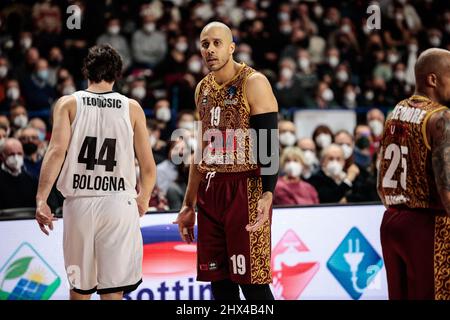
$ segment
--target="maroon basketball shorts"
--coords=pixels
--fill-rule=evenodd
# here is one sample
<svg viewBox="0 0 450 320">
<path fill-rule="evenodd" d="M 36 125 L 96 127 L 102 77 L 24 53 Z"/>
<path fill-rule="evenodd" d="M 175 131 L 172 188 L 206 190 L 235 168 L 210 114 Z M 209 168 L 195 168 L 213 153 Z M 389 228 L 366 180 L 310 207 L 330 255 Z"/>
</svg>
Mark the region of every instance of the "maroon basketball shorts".
<svg viewBox="0 0 450 320">
<path fill-rule="evenodd" d="M 381 242 L 387 275 L 389 298 L 394 300 L 405 299 L 446 300 L 450 299 L 450 217 L 446 216 L 443 210 L 399 208 L 388 208 L 384 215 L 381 227 Z"/>
<path fill-rule="evenodd" d="M 261 179 L 259 175 L 259 170 L 245 172 L 233 173 L 208 173 L 199 186 L 197 206 L 198 205 L 197 277 L 198 281 L 216 281 L 228 279 L 240 284 L 267 284 L 273 282 L 270 268 L 271 250 L 271 223 L 272 209 L 270 213 L 270 219 L 257 231 L 251 233 L 246 230 L 246 225 L 254 222 L 257 216 L 257 204 L 262 192 Z"/>
</svg>

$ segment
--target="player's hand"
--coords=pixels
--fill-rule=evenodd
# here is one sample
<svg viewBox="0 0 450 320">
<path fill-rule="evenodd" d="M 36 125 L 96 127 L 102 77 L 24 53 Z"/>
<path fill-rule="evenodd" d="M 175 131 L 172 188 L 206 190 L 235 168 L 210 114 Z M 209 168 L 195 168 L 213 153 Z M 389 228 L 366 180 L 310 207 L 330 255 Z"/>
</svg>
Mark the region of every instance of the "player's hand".
<svg viewBox="0 0 450 320">
<path fill-rule="evenodd" d="M 255 220 L 252 225 L 250 223 L 246 226 L 246 230 L 249 232 L 253 232 L 257 231 L 263 226 L 265 222 L 269 220 L 270 213 L 270 209 L 272 204 L 273 196 L 271 192 L 265 192 L 258 201 L 257 208 L 257 216 Z"/>
<path fill-rule="evenodd" d="M 357 165 L 356 164 L 352 164 L 347 170 L 347 177 L 352 183 L 360 173 L 360 171 Z"/>
<path fill-rule="evenodd" d="M 137 196 L 136 200 L 140 217 L 144 216 L 145 214 L 148 210 L 149 209 L 150 195 L 149 195 L 141 193 Z"/>
<path fill-rule="evenodd" d="M 52 213 L 50 208 L 45 201 L 38 201 L 36 209 L 36 213 L 35 217 L 37 221 L 42 232 L 46 234 L 47 235 L 49 235 L 49 230 L 53 230 L 53 221 L 56 221 L 57 219 L 53 213 Z"/>
<path fill-rule="evenodd" d="M 178 224 L 180 236 L 181 236 L 182 240 L 189 244 L 194 241 L 194 236 L 195 214 L 195 210 L 193 206 L 186 206 L 186 205 L 181 208 L 176 220 L 172 224 Z"/>
</svg>

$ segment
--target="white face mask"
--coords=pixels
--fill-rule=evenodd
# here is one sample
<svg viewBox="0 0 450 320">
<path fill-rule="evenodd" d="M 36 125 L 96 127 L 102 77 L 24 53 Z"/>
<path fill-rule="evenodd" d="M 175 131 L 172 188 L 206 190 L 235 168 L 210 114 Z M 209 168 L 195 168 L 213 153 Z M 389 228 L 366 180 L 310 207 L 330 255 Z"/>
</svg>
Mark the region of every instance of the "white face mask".
<svg viewBox="0 0 450 320">
<path fill-rule="evenodd" d="M 356 96 L 355 92 L 351 91 L 350 91 L 345 94 L 345 100 L 349 102 L 354 102 L 356 100 Z"/>
<path fill-rule="evenodd" d="M 379 136 L 383 133 L 384 126 L 382 122 L 379 120 L 371 120 L 368 124 L 374 136 L 378 137 Z"/>
<path fill-rule="evenodd" d="M 325 169 L 325 170 L 328 175 L 336 177 L 343 173 L 343 167 L 342 163 L 336 160 L 335 160 L 328 162 L 328 163 Z"/>
<path fill-rule="evenodd" d="M 185 129 L 188 130 L 193 130 L 194 128 L 194 122 L 190 121 L 181 121 L 179 124 L 179 128 Z"/>
<path fill-rule="evenodd" d="M 322 133 L 318 135 L 315 140 L 316 144 L 323 149 L 327 147 L 331 144 L 332 140 L 332 138 L 329 134 L 323 133 Z"/>
<path fill-rule="evenodd" d="M 291 80 L 293 76 L 294 73 L 292 69 L 288 68 L 283 68 L 281 71 L 281 77 L 287 80 Z"/>
<path fill-rule="evenodd" d="M 244 14 L 246 19 L 250 20 L 254 20 L 255 19 L 257 14 L 256 13 L 254 10 L 248 9 L 249 10 L 245 10 Z"/>
<path fill-rule="evenodd" d="M 11 170 L 16 172 L 18 171 L 20 172 L 23 165 L 23 156 L 19 155 L 12 155 L 8 157 L 7 157 L 5 161 L 6 166 L 11 169 Z"/>
<path fill-rule="evenodd" d="M 290 177 L 296 178 L 300 177 L 300 176 L 302 172 L 302 166 L 299 162 L 295 161 L 287 161 L 284 167 L 284 172 Z"/>
<path fill-rule="evenodd" d="M 334 95 L 333 91 L 329 88 L 328 88 L 324 90 L 321 95 L 322 99 L 328 102 L 332 100 L 333 100 L 334 96 Z"/>
<path fill-rule="evenodd" d="M 29 49 L 31 47 L 32 43 L 32 39 L 28 37 L 26 38 L 22 38 L 20 41 L 21 44 L 24 49 Z"/>
<path fill-rule="evenodd" d="M 286 147 L 295 145 L 296 139 L 296 135 L 291 132 L 284 132 L 279 136 L 279 140 L 282 145 Z"/>
<path fill-rule="evenodd" d="M 405 71 L 401 70 L 397 70 L 399 71 L 395 71 L 394 76 L 398 81 L 404 81 L 406 77 L 406 75 Z"/>
<path fill-rule="evenodd" d="M 155 25 L 154 23 L 146 23 L 144 26 L 144 30 L 148 33 L 153 33 L 151 32 L 155 31 L 156 26 Z"/>
<path fill-rule="evenodd" d="M 350 26 L 351 25 L 349 25 L 345 24 L 347 25 L 342 25 L 341 27 L 341 31 L 345 33 L 350 33 L 352 30 Z"/>
<path fill-rule="evenodd" d="M 28 123 L 28 117 L 25 115 L 20 115 L 16 117 L 15 117 L 13 121 L 13 123 L 16 127 L 21 128 L 25 128 Z"/>
<path fill-rule="evenodd" d="M 299 66 L 301 69 L 301 70 L 305 71 L 309 70 L 310 64 L 310 63 L 309 59 L 305 58 L 299 58 L 298 61 Z"/>
<path fill-rule="evenodd" d="M 115 25 L 108 27 L 108 33 L 112 35 L 116 35 L 119 34 L 120 30 L 120 26 L 116 25 Z"/>
<path fill-rule="evenodd" d="M 334 68 L 335 67 L 339 64 L 339 58 L 336 56 L 329 56 L 328 59 L 328 64 L 332 67 Z"/>
<path fill-rule="evenodd" d="M 348 159 L 352 156 L 353 152 L 353 148 L 350 145 L 346 144 L 342 144 L 340 145 L 342 149 L 344 154 L 344 158 L 347 160 Z"/>
<path fill-rule="evenodd" d="M 161 121 L 166 122 L 170 121 L 171 117 L 171 113 L 169 109 L 170 108 L 162 107 L 164 108 L 159 108 L 156 112 L 156 119 L 160 120 Z"/>
<path fill-rule="evenodd" d="M 19 88 L 15 87 L 12 87 L 8 89 L 6 94 L 8 98 L 12 100 L 16 100 L 19 99 L 20 95 L 20 91 Z"/>
<path fill-rule="evenodd" d="M 7 74 L 8 72 L 8 68 L 5 66 L 0 66 L 0 78 L 4 78 Z"/>
<path fill-rule="evenodd" d="M 62 94 L 65 95 L 69 95 L 75 92 L 76 90 L 74 86 L 69 85 L 69 86 L 64 87 L 62 91 Z"/>
<path fill-rule="evenodd" d="M 344 82 L 348 81 L 349 77 L 348 73 L 346 71 L 342 70 L 337 72 L 336 77 L 339 81 Z"/>
<path fill-rule="evenodd" d="M 290 17 L 289 13 L 285 12 L 280 12 L 278 15 L 279 20 L 282 21 L 286 21 L 290 19 Z"/>
<path fill-rule="evenodd" d="M 305 165 L 306 165 L 309 167 L 314 165 L 318 163 L 318 160 L 314 152 L 310 150 L 307 150 L 303 151 Z"/>
<path fill-rule="evenodd" d="M 441 38 L 438 36 L 433 36 L 429 38 L 429 41 L 431 45 L 435 47 L 439 47 L 441 44 Z"/>
<path fill-rule="evenodd" d="M 190 72 L 194 73 L 198 73 L 200 72 L 202 68 L 202 65 L 201 61 L 197 60 L 193 60 L 188 64 L 188 68 Z"/>
<path fill-rule="evenodd" d="M 185 42 L 180 42 L 176 43 L 175 47 L 177 51 L 182 52 L 186 52 L 186 51 L 188 48 L 188 44 Z"/>
<path fill-rule="evenodd" d="M 236 58 L 237 58 L 238 61 L 243 62 L 247 64 L 250 64 L 251 62 L 251 57 L 249 53 L 245 52 L 242 52 L 238 53 Z"/>
<path fill-rule="evenodd" d="M 412 44 L 408 45 L 408 50 L 411 52 L 416 53 L 418 50 L 418 45 L 414 43 L 410 43 Z"/>
<path fill-rule="evenodd" d="M 131 93 L 132 97 L 137 98 L 139 100 L 143 99 L 146 95 L 146 89 L 143 87 L 136 87 L 132 89 Z"/>
</svg>

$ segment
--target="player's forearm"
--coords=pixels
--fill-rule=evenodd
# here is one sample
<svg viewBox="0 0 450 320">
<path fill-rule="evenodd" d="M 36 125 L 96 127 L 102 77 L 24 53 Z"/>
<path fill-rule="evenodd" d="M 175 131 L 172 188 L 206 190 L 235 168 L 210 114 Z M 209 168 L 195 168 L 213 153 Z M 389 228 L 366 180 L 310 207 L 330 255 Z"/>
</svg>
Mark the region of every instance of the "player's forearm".
<svg viewBox="0 0 450 320">
<path fill-rule="evenodd" d="M 62 151 L 55 148 L 50 147 L 47 151 L 42 164 L 38 188 L 36 196 L 36 202 L 46 201 L 57 178 L 63 164 L 65 156 L 65 152 Z"/>
<path fill-rule="evenodd" d="M 198 190 L 202 177 L 202 173 L 198 172 L 196 164 L 192 163 L 191 163 L 190 167 L 188 184 L 187 187 L 183 203 L 183 206 L 192 206 L 192 207 L 196 205 L 197 195 Z"/>
<path fill-rule="evenodd" d="M 156 165 L 155 166 L 154 164 L 143 167 L 140 168 L 140 193 L 151 195 L 151 194 L 156 183 Z"/>
</svg>

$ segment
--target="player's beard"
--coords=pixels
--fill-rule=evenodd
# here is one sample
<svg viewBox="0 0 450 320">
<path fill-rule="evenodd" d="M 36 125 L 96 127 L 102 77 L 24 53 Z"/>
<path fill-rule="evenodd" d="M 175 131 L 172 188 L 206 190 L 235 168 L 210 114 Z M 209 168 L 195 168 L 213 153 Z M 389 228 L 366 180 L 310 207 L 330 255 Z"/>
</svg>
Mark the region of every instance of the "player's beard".
<svg viewBox="0 0 450 320">
<path fill-rule="evenodd" d="M 208 68 L 210 67 L 207 68 L 211 71 L 217 72 L 221 70 L 229 61 L 230 59 L 230 55 L 227 60 L 221 65 L 216 69 L 212 68 Z"/>
</svg>

